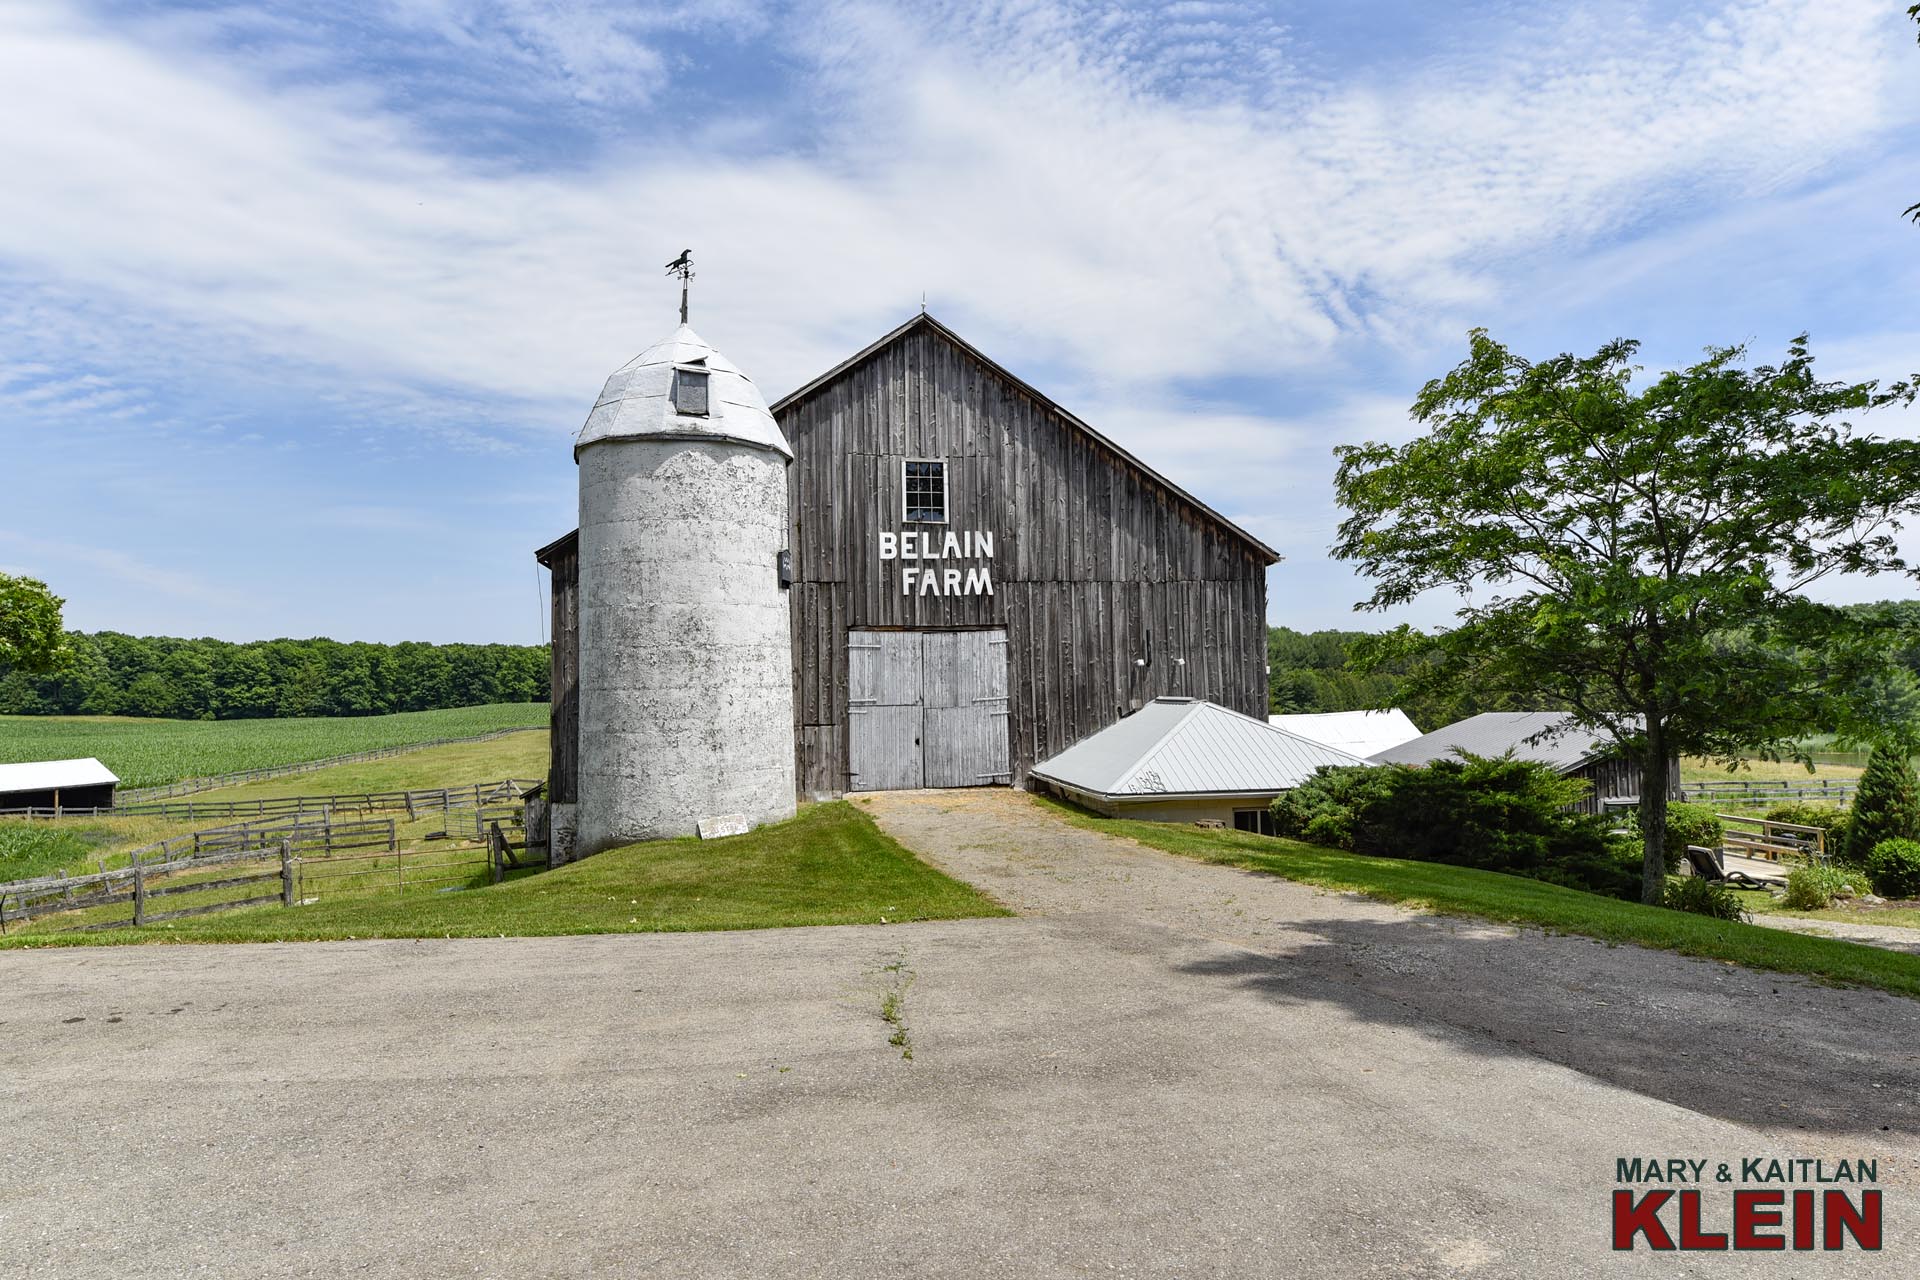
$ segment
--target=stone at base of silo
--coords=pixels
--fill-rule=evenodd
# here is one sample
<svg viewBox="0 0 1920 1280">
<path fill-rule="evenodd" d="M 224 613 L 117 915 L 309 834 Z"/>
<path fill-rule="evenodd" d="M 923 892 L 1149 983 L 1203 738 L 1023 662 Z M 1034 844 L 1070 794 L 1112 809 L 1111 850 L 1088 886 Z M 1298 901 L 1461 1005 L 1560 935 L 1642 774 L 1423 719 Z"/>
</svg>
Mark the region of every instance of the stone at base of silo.
<svg viewBox="0 0 1920 1280">
<path fill-rule="evenodd" d="M 699 820 L 697 824 L 697 833 L 702 840 L 747 834 L 753 826 L 744 814 L 728 814 Z"/>
</svg>

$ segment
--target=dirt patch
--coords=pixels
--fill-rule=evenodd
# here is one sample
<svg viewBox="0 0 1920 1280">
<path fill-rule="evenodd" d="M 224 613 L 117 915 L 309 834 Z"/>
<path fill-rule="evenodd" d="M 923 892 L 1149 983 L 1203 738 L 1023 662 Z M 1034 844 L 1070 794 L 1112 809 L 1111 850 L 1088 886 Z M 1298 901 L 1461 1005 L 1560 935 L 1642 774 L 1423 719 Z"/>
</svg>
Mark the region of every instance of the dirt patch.
<svg viewBox="0 0 1920 1280">
<path fill-rule="evenodd" d="M 1024 914 L 1121 916 L 1240 946 L 1256 955 L 1220 978 L 1252 984 L 1274 999 L 1391 1000 L 1415 1023 L 1440 1023 L 1699 1112 L 1806 1139 L 1808 1132 L 1899 1147 L 1909 1177 L 1920 1170 L 1920 1002 L 1877 991 L 1843 989 L 1664 952 L 1412 911 L 1251 872 L 1188 860 L 1068 824 L 1020 791 L 982 790 L 887 793 L 856 797 L 891 836 Z"/>
</svg>

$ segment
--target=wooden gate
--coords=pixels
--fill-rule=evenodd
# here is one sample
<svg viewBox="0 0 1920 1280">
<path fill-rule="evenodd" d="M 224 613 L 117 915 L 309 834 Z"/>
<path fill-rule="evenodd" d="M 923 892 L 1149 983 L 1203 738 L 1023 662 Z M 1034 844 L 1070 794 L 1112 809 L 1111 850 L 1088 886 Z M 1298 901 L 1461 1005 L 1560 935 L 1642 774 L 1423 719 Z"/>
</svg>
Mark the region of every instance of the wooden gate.
<svg viewBox="0 0 1920 1280">
<path fill-rule="evenodd" d="M 1006 638 L 1005 631 L 856 631 L 849 631 L 849 701 L 851 790 L 863 791 L 991 785 L 1011 781 Z"/>
</svg>

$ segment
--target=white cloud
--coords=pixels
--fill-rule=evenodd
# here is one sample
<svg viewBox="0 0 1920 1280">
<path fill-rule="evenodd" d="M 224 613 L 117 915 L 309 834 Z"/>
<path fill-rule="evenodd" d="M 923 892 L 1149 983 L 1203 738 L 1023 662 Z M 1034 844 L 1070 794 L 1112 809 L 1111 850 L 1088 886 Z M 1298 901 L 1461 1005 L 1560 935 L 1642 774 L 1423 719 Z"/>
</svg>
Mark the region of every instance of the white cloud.
<svg viewBox="0 0 1920 1280">
<path fill-rule="evenodd" d="M 324 412 L 359 449 L 366 435 L 523 450 L 532 434 L 575 428 L 606 373 L 669 325 L 673 296 L 660 264 L 687 244 L 700 259 L 694 319 L 774 394 L 833 364 L 929 299 L 934 311 L 1194 491 L 1302 560 L 1330 541 L 1329 444 L 1352 433 L 1404 434 L 1405 396 L 1346 391 L 1327 412 L 1280 418 L 1225 397 L 1195 406 L 1174 389 L 1224 375 L 1340 386 L 1343 369 L 1393 352 L 1446 350 L 1542 258 L 1574 259 L 1676 211 L 1773 207 L 1915 119 L 1914 53 L 1897 14 L 1871 0 L 1732 0 L 1702 15 L 1651 4 L 1492 10 L 1445 44 L 1332 70 L 1252 4 L 1078 2 L 900 6 L 850 0 L 774 13 L 758 5 L 563 5 L 535 0 L 407 0 L 383 19 L 382 39 L 432 47 L 414 115 L 403 76 L 302 44 L 340 38 L 294 8 L 222 10 L 143 27 L 57 4 L 0 4 L 0 269 L 0 420 L 16 431 L 135 413 L 183 439 L 259 428 L 266 391 Z M 620 129 L 564 165 L 455 150 L 431 100 L 450 75 L 521 101 L 562 96 Z M 676 98 L 683 35 L 765 39 L 797 67 L 798 90 L 754 112 L 785 115 L 799 142 L 772 152 Z M 246 392 L 192 424 L 167 421 L 159 390 L 171 380 Z M 1597 294 L 1640 260 L 1621 250 L 1576 286 Z"/>
<path fill-rule="evenodd" d="M 838 112 L 823 159 L 733 159 L 664 139 L 581 172 L 502 175 L 431 148 L 392 115 L 346 108 L 352 97 L 263 86 L 239 62 L 143 48 L 69 11 L 15 6 L 0 19 L 0 107 L 15 124 L 0 141 L 0 253 L 66 286 L 111 294 L 210 341 L 372 377 L 576 408 L 607 369 L 653 336 L 670 304 L 656 264 L 685 242 L 700 250 L 699 312 L 774 390 L 818 370 L 930 292 L 938 309 L 1114 386 L 1156 382 L 1168 372 L 1268 370 L 1339 358 L 1348 340 L 1422 341 L 1498 286 L 1497 259 L 1608 231 L 1677 188 L 1764 189 L 1877 136 L 1895 117 L 1885 16 L 1871 3 L 1778 3 L 1735 4 L 1711 21 L 1623 24 L 1570 13 L 1553 33 L 1514 32 L 1525 48 L 1459 55 L 1381 82 L 1360 74 L 1280 92 L 1167 97 L 1152 90 L 1196 55 L 1192 39 L 1144 44 L 1138 13 L 1038 5 L 905 19 L 894 8 L 844 4 L 820 19 L 820 76 Z M 406 10 L 421 26 L 594 83 L 655 65 L 623 46 L 672 13 L 634 22 L 545 4 L 417 4 Z M 1187 23 L 1197 32 L 1224 19 L 1196 6 Z M 896 67 L 896 78 L 836 72 Z"/>
</svg>

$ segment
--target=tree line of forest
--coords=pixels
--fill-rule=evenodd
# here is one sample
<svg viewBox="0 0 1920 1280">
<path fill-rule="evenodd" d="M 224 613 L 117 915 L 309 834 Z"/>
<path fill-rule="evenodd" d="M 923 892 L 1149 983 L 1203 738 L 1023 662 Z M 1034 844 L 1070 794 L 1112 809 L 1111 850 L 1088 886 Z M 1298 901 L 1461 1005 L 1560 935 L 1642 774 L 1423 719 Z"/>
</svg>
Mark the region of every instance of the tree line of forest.
<svg viewBox="0 0 1920 1280">
<path fill-rule="evenodd" d="M 1466 685 L 1431 694 L 1408 690 L 1404 664 L 1394 664 L 1392 669 L 1363 672 L 1349 668 L 1351 647 L 1374 634 L 1363 631 L 1334 629 L 1304 632 L 1282 626 L 1268 628 L 1269 704 L 1271 713 L 1305 713 L 1398 708 L 1406 712 L 1418 727 L 1428 732 L 1480 712 L 1508 710 L 1558 710 L 1549 698 L 1525 700 Z M 1849 614 L 1911 632 L 1920 630 L 1920 600 L 1848 606 Z M 1890 657 L 1920 680 L 1920 644 L 1894 649 Z"/>
<path fill-rule="evenodd" d="M 51 674 L 37 675 L 0 663 L 0 714 L 118 715 L 188 719 L 249 719 L 279 717 L 354 716 L 514 702 L 540 702 L 550 697 L 548 647 L 498 644 L 344 643 L 323 638 L 233 643 L 219 640 L 132 636 L 113 632 L 67 632 L 64 641 L 67 661 Z"/>
</svg>

